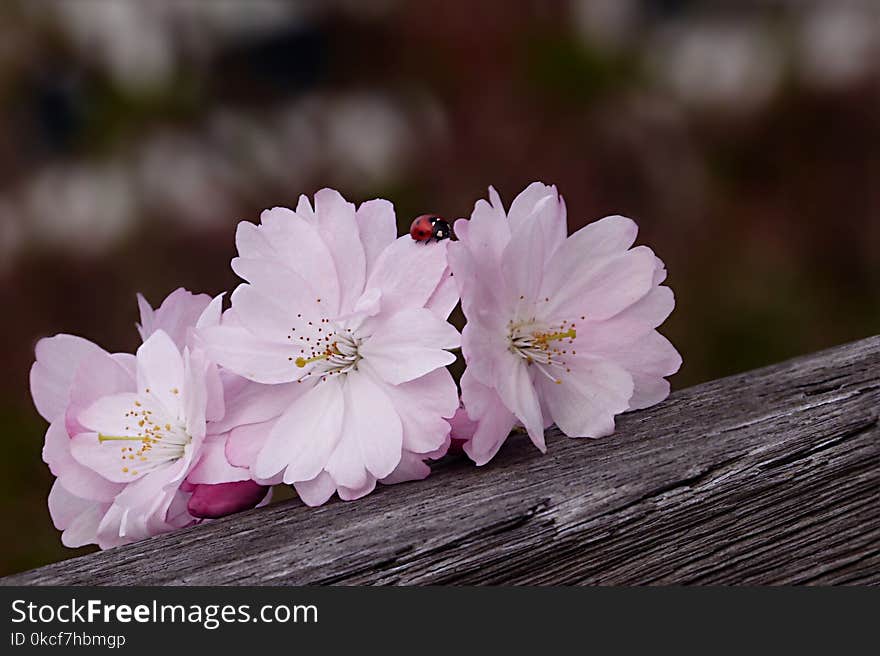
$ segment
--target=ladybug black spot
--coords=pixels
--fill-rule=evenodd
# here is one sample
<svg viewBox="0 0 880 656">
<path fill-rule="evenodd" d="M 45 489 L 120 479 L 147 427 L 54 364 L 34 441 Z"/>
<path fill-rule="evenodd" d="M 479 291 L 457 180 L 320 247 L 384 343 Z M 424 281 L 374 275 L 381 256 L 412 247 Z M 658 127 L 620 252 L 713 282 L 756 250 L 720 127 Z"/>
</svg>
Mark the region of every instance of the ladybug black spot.
<svg viewBox="0 0 880 656">
<path fill-rule="evenodd" d="M 452 233 L 449 223 L 444 219 L 436 215 L 429 214 L 425 214 L 417 217 L 412 223 L 410 229 L 410 234 L 413 240 L 420 242 L 427 243 L 432 240 L 439 241 L 449 238 Z"/>
<path fill-rule="evenodd" d="M 449 238 L 451 233 L 451 229 L 447 221 L 437 217 L 432 223 L 433 228 L 432 235 L 435 240 L 438 241 Z"/>
</svg>

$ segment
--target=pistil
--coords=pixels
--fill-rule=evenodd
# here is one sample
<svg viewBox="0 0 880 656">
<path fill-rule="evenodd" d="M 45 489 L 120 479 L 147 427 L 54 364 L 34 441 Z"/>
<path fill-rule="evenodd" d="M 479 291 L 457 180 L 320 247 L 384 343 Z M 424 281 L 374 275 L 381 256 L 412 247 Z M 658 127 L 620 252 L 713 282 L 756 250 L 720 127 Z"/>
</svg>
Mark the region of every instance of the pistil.
<svg viewBox="0 0 880 656">
<path fill-rule="evenodd" d="M 299 357 L 288 358 L 299 368 L 304 368 L 311 364 L 315 365 L 300 377 L 300 381 L 313 374 L 323 377 L 335 374 L 343 374 L 356 369 L 360 358 L 358 350 L 361 341 L 348 329 L 339 329 L 334 332 L 327 331 L 323 339 L 328 343 L 321 351 L 314 347 L 301 346 Z"/>
<path fill-rule="evenodd" d="M 562 384 L 562 379 L 557 373 L 570 371 L 566 363 L 568 350 L 555 343 L 568 341 L 572 345 L 577 336 L 577 332 L 574 323 L 564 321 L 555 329 L 546 330 L 537 326 L 532 321 L 525 323 L 509 322 L 509 350 L 526 361 L 529 366 L 534 365 L 540 373 L 557 384 Z"/>
</svg>

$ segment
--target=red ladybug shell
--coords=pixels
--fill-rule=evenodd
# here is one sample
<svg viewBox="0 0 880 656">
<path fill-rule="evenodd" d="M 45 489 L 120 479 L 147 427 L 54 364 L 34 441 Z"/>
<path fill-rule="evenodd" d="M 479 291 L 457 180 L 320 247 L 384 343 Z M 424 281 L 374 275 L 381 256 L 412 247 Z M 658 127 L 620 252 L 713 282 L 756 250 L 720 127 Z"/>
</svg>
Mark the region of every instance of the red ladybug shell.
<svg viewBox="0 0 880 656">
<path fill-rule="evenodd" d="M 431 239 L 433 235 L 433 224 L 432 220 L 436 216 L 431 214 L 425 214 L 419 216 L 411 223 L 410 234 L 413 240 L 420 242 L 425 242 Z"/>
</svg>

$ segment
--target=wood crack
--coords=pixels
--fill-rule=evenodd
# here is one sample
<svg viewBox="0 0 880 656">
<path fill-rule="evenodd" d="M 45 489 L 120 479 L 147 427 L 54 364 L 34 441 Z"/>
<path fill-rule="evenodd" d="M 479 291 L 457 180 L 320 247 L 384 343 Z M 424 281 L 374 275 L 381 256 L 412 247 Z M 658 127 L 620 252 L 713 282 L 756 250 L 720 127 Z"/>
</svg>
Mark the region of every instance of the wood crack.
<svg viewBox="0 0 880 656">
<path fill-rule="evenodd" d="M 879 425 L 877 417 L 865 423 L 859 425 L 847 431 L 840 435 L 827 440 L 817 445 L 795 451 L 785 456 L 758 465 L 759 469 L 766 470 L 788 465 L 841 445 L 850 440 L 858 437 L 865 433 L 870 431 Z"/>
</svg>

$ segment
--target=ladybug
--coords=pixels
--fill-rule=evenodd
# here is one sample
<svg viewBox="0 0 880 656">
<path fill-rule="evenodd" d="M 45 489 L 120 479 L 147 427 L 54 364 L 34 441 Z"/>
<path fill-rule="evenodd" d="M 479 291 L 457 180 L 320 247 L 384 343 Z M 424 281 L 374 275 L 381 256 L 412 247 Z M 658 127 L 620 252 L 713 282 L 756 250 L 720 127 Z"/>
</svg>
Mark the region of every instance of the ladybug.
<svg viewBox="0 0 880 656">
<path fill-rule="evenodd" d="M 425 214 L 417 217 L 411 224 L 410 233 L 412 239 L 418 242 L 428 243 L 432 240 L 439 241 L 450 238 L 452 232 L 450 224 L 444 218 L 430 214 Z"/>
</svg>

